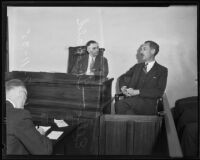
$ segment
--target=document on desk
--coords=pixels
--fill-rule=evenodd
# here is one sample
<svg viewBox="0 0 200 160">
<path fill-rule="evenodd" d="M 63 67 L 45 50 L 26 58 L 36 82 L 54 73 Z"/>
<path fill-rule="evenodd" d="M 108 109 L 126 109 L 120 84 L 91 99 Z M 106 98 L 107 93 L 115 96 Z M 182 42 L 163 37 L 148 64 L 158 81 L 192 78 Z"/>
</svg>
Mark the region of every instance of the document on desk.
<svg viewBox="0 0 200 160">
<path fill-rule="evenodd" d="M 60 127 L 65 127 L 70 126 L 63 120 L 58 120 L 54 119 L 54 124 L 55 122 L 57 126 Z"/>
<path fill-rule="evenodd" d="M 45 134 L 51 127 L 52 126 L 38 126 L 40 127 L 44 130 Z"/>
<path fill-rule="evenodd" d="M 56 140 L 63 134 L 63 131 L 53 131 L 51 132 L 46 136 L 51 139 Z"/>
<path fill-rule="evenodd" d="M 45 133 L 52 127 L 50 126 L 36 126 L 36 129 L 41 128 Z"/>
</svg>

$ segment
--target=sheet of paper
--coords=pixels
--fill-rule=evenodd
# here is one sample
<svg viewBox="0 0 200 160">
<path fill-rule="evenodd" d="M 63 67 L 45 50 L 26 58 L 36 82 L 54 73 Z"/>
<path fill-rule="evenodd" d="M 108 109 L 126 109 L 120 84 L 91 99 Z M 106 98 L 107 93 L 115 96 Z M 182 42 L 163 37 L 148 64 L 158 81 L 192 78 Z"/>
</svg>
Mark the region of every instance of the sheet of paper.
<svg viewBox="0 0 200 160">
<path fill-rule="evenodd" d="M 50 126 L 38 126 L 40 127 L 46 132 L 52 127 Z"/>
<path fill-rule="evenodd" d="M 65 127 L 69 126 L 66 122 L 62 120 L 58 120 L 54 119 L 54 124 L 55 122 L 57 126 L 60 127 Z"/>
<path fill-rule="evenodd" d="M 56 140 L 64 133 L 61 131 L 54 131 L 50 132 L 47 136 L 48 138 Z"/>
</svg>

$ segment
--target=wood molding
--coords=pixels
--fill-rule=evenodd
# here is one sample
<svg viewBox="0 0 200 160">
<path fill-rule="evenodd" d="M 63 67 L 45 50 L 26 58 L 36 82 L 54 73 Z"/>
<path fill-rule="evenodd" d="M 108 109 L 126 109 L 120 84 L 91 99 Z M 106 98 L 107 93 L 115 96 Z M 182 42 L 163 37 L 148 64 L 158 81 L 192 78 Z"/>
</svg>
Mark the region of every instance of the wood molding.
<svg viewBox="0 0 200 160">
<path fill-rule="evenodd" d="M 163 97 L 164 109 L 164 111 L 165 115 L 164 113 L 165 124 L 167 139 L 169 152 L 169 156 L 172 157 L 183 157 L 183 155 L 180 144 L 177 133 L 176 128 L 174 123 L 172 114 L 170 108 L 166 93 L 165 93 Z"/>
</svg>

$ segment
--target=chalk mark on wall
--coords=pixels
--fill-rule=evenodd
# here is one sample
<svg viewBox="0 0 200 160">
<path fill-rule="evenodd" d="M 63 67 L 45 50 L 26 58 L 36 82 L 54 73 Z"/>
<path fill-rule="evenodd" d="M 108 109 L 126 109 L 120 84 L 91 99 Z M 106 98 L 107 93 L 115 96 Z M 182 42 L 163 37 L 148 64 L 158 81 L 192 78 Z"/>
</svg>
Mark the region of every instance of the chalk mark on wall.
<svg viewBox="0 0 200 160">
<path fill-rule="evenodd" d="M 104 45 L 104 36 L 103 23 L 103 15 L 102 10 L 100 7 L 98 11 L 99 13 L 99 19 L 100 33 L 100 40 L 102 47 L 106 47 Z"/>
<path fill-rule="evenodd" d="M 25 34 L 21 36 L 22 42 L 22 48 L 23 52 L 22 53 L 24 58 L 21 60 L 21 64 L 20 66 L 21 70 L 23 70 L 25 66 L 26 67 L 30 62 L 30 58 L 28 54 L 28 50 L 30 45 L 29 38 L 29 34 L 31 33 L 31 29 L 30 28 L 28 29 L 27 30 Z"/>
<path fill-rule="evenodd" d="M 77 22 L 78 29 L 77 34 L 78 32 L 77 41 L 77 45 L 79 45 L 83 43 L 83 38 L 82 40 L 83 37 L 81 36 L 83 36 L 87 33 L 87 29 L 84 28 L 85 24 L 89 22 L 91 20 L 88 18 L 81 20 L 79 18 L 77 19 L 76 20 L 76 24 Z"/>
</svg>

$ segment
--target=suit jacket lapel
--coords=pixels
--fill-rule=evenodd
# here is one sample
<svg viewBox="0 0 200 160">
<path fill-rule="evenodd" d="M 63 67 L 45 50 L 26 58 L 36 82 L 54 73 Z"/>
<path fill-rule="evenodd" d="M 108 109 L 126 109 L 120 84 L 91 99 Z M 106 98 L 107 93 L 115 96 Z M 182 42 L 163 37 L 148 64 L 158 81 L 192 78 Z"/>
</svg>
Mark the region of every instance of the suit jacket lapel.
<svg viewBox="0 0 200 160">
<path fill-rule="evenodd" d="M 156 61 L 153 66 L 149 72 L 147 74 L 146 78 L 147 78 L 152 75 L 155 75 L 153 74 L 157 71 L 158 63 Z"/>
<path fill-rule="evenodd" d="M 135 88 L 140 77 L 140 73 L 143 72 L 144 63 L 142 63 L 138 64 L 138 67 L 136 68 L 134 73 L 132 77 L 130 82 L 131 82 L 130 86 L 133 86 Z"/>
<path fill-rule="evenodd" d="M 99 65 L 100 67 L 101 57 L 99 54 L 98 57 L 97 55 L 95 59 L 94 68 L 97 69 L 98 67 Z"/>
<path fill-rule="evenodd" d="M 85 72 L 87 71 L 88 64 L 89 54 L 87 54 L 83 57 L 82 61 L 81 66 L 82 64 L 81 69 L 82 70 Z"/>
</svg>

